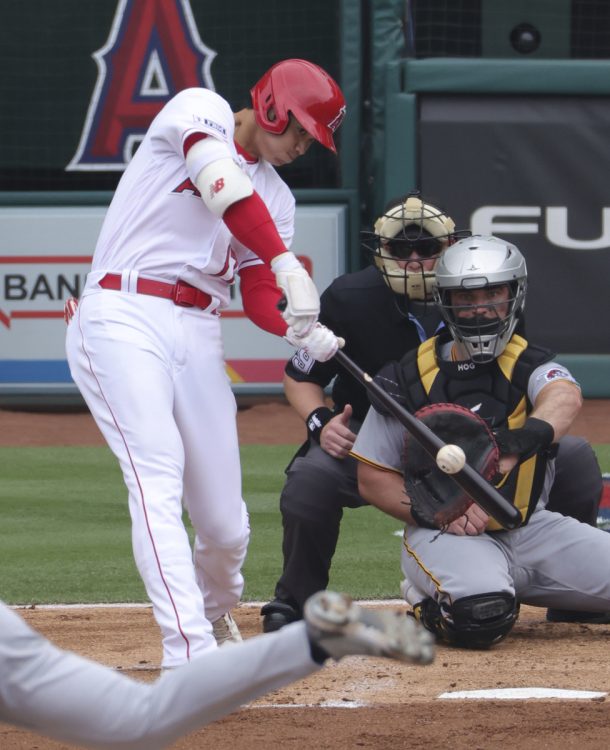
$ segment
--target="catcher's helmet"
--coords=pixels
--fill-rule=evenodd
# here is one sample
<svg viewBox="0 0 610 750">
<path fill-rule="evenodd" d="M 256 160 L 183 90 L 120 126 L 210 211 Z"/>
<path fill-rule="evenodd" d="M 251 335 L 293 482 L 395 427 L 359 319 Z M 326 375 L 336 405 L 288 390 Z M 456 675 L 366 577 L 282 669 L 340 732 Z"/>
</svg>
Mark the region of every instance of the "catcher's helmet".
<svg viewBox="0 0 610 750">
<path fill-rule="evenodd" d="M 524 308 L 527 283 L 527 272 L 525 259 L 516 246 L 509 242 L 494 236 L 475 235 L 458 241 L 443 254 L 436 266 L 436 285 L 433 291 L 433 296 L 454 339 L 463 345 L 474 362 L 491 362 L 502 353 L 513 333 Z M 495 312 L 497 317 L 476 316 L 472 317 L 461 317 L 460 312 L 480 306 L 475 304 L 458 306 L 453 304 L 451 292 L 455 290 L 467 291 L 497 286 L 507 284 L 510 292 L 508 301 L 504 300 L 500 303 L 485 302 L 482 306 Z M 500 317 L 495 306 L 500 304 L 509 306 L 505 317 Z"/>
<path fill-rule="evenodd" d="M 329 74 L 317 65 L 302 59 L 287 59 L 272 66 L 250 90 L 256 121 L 260 127 L 269 132 L 279 135 L 285 131 L 289 123 L 289 114 L 293 115 L 307 132 L 324 146 L 336 153 L 333 136 L 343 119 L 346 109 L 344 97 L 338 85 Z"/>
<path fill-rule="evenodd" d="M 414 250 L 421 260 L 428 259 L 437 259 L 440 255 L 455 239 L 455 225 L 452 219 L 434 205 L 424 202 L 418 193 L 410 193 L 390 202 L 381 216 L 375 221 L 373 237 L 374 243 L 373 251 L 375 264 L 380 270 L 387 284 L 395 293 L 402 294 L 413 300 L 423 300 L 430 299 L 435 276 L 434 269 L 425 270 L 421 261 L 413 261 L 410 257 Z M 411 259 L 411 269 L 404 268 L 396 261 Z M 413 262 L 419 262 L 419 269 L 412 270 Z"/>
</svg>

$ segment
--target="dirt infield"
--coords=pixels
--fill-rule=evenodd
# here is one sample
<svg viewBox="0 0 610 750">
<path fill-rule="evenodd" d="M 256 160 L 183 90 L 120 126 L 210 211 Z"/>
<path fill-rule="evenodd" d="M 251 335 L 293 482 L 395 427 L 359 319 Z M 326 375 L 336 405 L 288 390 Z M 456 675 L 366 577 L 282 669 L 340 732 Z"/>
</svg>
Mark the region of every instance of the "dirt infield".
<svg viewBox="0 0 610 750">
<path fill-rule="evenodd" d="M 105 445 L 104 441 L 97 427 L 88 412 L 65 413 L 45 413 L 21 411 L 0 410 L 0 445 L 27 446 L 60 445 Z M 244 408 L 238 409 L 238 425 L 240 442 L 244 444 L 252 443 L 273 444 L 300 443 L 305 437 L 304 426 L 291 407 L 281 397 L 273 400 L 244 402 Z M 592 399 L 586 401 L 571 430 L 572 434 L 585 436 L 592 443 L 610 443 L 610 400 Z"/>
<path fill-rule="evenodd" d="M 544 610 L 526 607 L 510 638 L 490 652 L 453 650 L 439 647 L 435 663 L 426 667 L 414 667 L 378 659 L 351 657 L 293 685 L 269 695 L 174 745 L 182 750 L 207 747 L 222 750 L 262 750 L 279 745 L 288 750 L 317 749 L 331 750 L 421 748 L 425 750 L 488 750 L 560 748 L 607 748 L 609 712 L 605 698 L 578 700 L 440 700 L 440 694 L 466 690 L 545 687 L 608 693 L 610 684 L 606 660 L 610 626 L 548 624 L 543 620 Z M 157 677 L 160 657 L 159 636 L 150 608 L 100 609 L 23 610 L 24 618 L 59 645 L 94 658 L 137 679 L 149 681 Z M 41 739 L 28 732 L 0 724 L 0 747 L 4 750 L 63 750 L 68 745 Z M 260 632 L 258 609 L 244 606 L 234 613 L 245 638 Z"/>
<path fill-rule="evenodd" d="M 522 750 L 569 748 L 606 749 L 610 716 L 607 698 L 502 700 L 498 692 L 494 700 L 440 700 L 440 694 L 468 690 L 500 690 L 512 688 L 549 688 L 610 693 L 610 677 L 606 663 L 610 625 L 547 624 L 542 610 L 525 606 L 510 639 L 488 652 L 453 650 L 440 646 L 433 666 L 411 667 L 375 659 L 350 658 L 296 684 L 268 696 L 174 745 L 181 750 L 210 747 L 220 750 L 261 750 L 280 745 L 288 750 L 307 748 L 338 750 L 358 748 L 397 749 L 505 750 L 517 746 Z M 36 608 L 21 611 L 25 618 L 54 642 L 146 682 L 156 678 L 161 655 L 159 633 L 150 608 L 104 608 L 55 610 Z M 88 414 L 40 414 L 0 411 L 0 445 L 102 445 L 103 440 Z M 303 437 L 303 426 L 284 402 L 254 404 L 238 412 L 240 442 L 299 443 Z M 610 401 L 588 401 L 572 431 L 596 443 L 610 443 Z M 46 740 L 0 723 L 1 750 L 68 750 L 65 744 Z M 258 609 L 242 605 L 234 614 L 245 638 L 261 632 Z"/>
</svg>

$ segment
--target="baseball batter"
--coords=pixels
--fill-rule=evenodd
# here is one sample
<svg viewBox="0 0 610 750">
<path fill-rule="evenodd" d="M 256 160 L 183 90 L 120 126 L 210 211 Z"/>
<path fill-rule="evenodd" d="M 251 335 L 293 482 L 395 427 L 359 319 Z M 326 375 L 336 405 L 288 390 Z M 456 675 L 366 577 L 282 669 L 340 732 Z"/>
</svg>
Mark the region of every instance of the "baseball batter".
<svg viewBox="0 0 610 750">
<path fill-rule="evenodd" d="M 293 624 L 279 633 L 256 637 L 227 649 L 219 649 L 164 675 L 155 684 L 146 684 L 57 648 L 33 630 L 14 612 L 0 601 L 0 719 L 72 743 L 99 748 L 121 748 L 125 750 L 155 750 L 169 745 L 176 739 L 225 715 L 262 695 L 313 673 L 329 658 L 337 660 L 352 654 L 379 656 L 422 664 L 429 664 L 433 658 L 433 639 L 425 630 L 396 611 L 363 609 L 346 596 L 332 592 L 320 592 L 309 599 L 305 609 L 305 622 Z"/>
<path fill-rule="evenodd" d="M 360 493 L 371 503 L 406 523 L 402 561 L 404 577 L 403 594 L 423 624 L 445 642 L 462 647 L 487 647 L 506 637 L 517 618 L 519 604 L 598 612 L 610 610 L 610 536 L 603 531 L 545 509 L 554 472 L 554 445 L 568 430 L 581 405 L 580 391 L 568 370 L 552 360 L 549 351 L 531 345 L 514 332 L 524 304 L 527 274 L 524 258 L 514 245 L 494 237 L 473 237 L 459 241 L 445 252 L 437 264 L 435 298 L 450 333 L 430 339 L 404 358 L 396 371 L 399 390 L 411 412 L 429 403 L 455 402 L 477 412 L 496 433 L 503 452 L 499 469 L 505 473 L 497 487 L 520 509 L 524 523 L 516 530 L 504 531 L 475 504 L 443 532 L 418 526 L 410 512 L 402 476 L 404 429 L 393 417 L 370 409 L 352 450 L 359 460 L 358 475 Z"/>
<path fill-rule="evenodd" d="M 248 516 L 242 497 L 234 398 L 225 371 L 219 314 L 229 301 L 230 288 L 239 274 L 245 313 L 260 327 L 307 349 L 312 357 L 322 361 L 332 356 L 340 344 L 332 332 L 317 323 L 320 302 L 314 284 L 289 247 L 294 231 L 294 197 L 274 169 L 303 155 L 315 140 L 335 152 L 334 134 L 345 113 L 344 97 L 335 81 L 322 68 L 295 58 L 274 65 L 251 89 L 252 107 L 233 113 L 225 99 L 207 89 L 187 89 L 173 97 L 156 117 L 120 181 L 104 221 L 80 303 L 67 329 L 67 354 L 71 372 L 98 425 L 120 463 L 129 495 L 134 557 L 163 636 L 163 666 L 174 667 L 217 645 L 215 638 L 239 637 L 229 613 L 239 600 L 243 586 L 241 571 L 249 536 Z M 182 519 L 185 508 L 197 535 L 192 551 Z M 282 294 L 288 302 L 282 316 L 275 307 Z"/>
</svg>

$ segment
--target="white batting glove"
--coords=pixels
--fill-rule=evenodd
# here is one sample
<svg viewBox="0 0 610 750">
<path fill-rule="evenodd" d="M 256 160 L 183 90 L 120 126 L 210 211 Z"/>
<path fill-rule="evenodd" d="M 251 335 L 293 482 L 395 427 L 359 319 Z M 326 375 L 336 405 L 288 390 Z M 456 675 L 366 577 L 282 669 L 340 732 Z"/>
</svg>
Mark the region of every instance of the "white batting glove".
<svg viewBox="0 0 610 750">
<path fill-rule="evenodd" d="M 283 291 L 286 302 L 286 306 L 282 313 L 283 318 L 296 335 L 304 336 L 311 332 L 317 321 L 320 309 L 319 294 L 310 276 L 292 252 L 285 252 L 273 259 L 271 263 L 271 267 L 276 279 L 277 286 Z"/>
<path fill-rule="evenodd" d="M 304 348 L 312 358 L 320 362 L 324 362 L 330 359 L 336 354 L 337 350 L 345 345 L 345 341 L 342 337 L 337 337 L 331 330 L 319 323 L 318 322 L 310 333 L 304 336 L 297 335 L 291 327 L 289 327 L 284 338 L 295 347 Z"/>
</svg>

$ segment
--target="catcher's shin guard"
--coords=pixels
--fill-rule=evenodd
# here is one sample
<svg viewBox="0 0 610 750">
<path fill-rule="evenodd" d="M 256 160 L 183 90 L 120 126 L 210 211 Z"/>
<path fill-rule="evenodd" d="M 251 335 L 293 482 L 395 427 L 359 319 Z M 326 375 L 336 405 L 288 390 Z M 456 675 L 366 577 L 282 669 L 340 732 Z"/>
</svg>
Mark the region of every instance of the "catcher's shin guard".
<svg viewBox="0 0 610 750">
<path fill-rule="evenodd" d="M 519 608 L 514 598 L 508 594 L 498 592 L 464 597 L 455 601 L 451 607 L 441 607 L 431 598 L 425 599 L 413 606 L 413 616 L 427 629 L 434 633 L 440 641 L 456 647 L 481 649 L 488 648 L 504 639 L 511 630 L 518 617 Z"/>
</svg>

